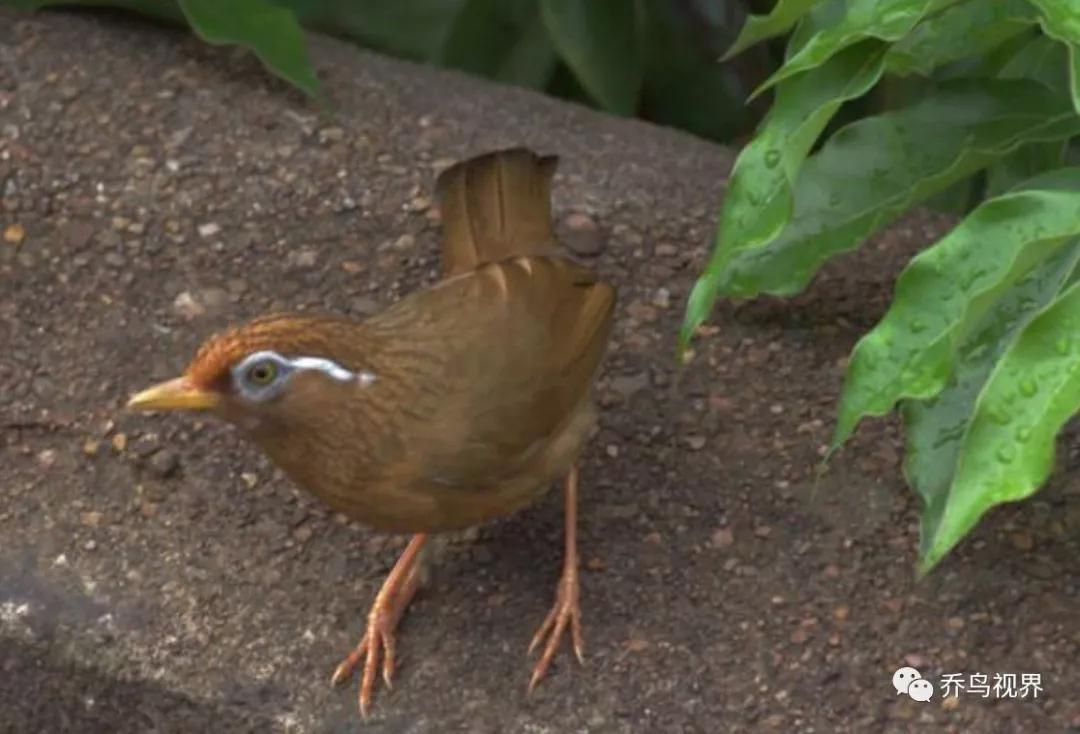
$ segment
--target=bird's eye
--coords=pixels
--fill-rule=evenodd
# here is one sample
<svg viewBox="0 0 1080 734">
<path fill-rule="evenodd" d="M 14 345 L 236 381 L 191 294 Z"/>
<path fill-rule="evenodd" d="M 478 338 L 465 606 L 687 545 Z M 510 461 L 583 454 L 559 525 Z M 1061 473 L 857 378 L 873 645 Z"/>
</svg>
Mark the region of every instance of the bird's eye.
<svg viewBox="0 0 1080 734">
<path fill-rule="evenodd" d="M 246 373 L 247 380 L 250 384 L 258 386 L 266 386 L 273 382 L 277 375 L 277 366 L 272 360 L 262 360 L 249 367 Z"/>
</svg>

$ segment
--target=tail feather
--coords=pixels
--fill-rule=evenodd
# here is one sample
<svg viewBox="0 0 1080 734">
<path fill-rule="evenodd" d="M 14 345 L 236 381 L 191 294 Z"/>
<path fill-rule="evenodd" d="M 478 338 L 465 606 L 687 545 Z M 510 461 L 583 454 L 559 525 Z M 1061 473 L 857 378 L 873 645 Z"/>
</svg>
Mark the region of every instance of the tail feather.
<svg viewBox="0 0 1080 734">
<path fill-rule="evenodd" d="M 557 164 L 556 156 L 540 156 L 524 148 L 513 148 L 481 155 L 456 164 L 440 174 L 436 187 L 443 228 L 442 268 L 444 277 L 473 270 L 483 264 L 516 256 L 551 254 L 557 248 L 552 222 L 550 193 L 552 177 Z"/>
</svg>

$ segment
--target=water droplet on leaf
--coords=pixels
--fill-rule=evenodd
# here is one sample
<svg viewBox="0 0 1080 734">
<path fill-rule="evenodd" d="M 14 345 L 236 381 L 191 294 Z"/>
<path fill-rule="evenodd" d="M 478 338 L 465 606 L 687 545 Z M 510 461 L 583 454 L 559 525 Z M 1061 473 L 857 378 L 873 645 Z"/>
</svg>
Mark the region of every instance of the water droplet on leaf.
<svg viewBox="0 0 1080 734">
<path fill-rule="evenodd" d="M 776 149 L 770 149 L 765 152 L 764 159 L 765 165 L 769 168 L 773 168 L 781 161 L 781 153 Z"/>
<path fill-rule="evenodd" d="M 1019 388 L 1020 393 L 1025 397 L 1032 397 L 1037 393 L 1038 389 L 1036 382 L 1030 378 L 1025 378 L 1020 381 Z"/>
<path fill-rule="evenodd" d="M 1066 337 L 1060 337 L 1055 343 L 1055 348 L 1058 354 L 1063 355 L 1068 355 L 1070 351 L 1070 340 Z"/>
<path fill-rule="evenodd" d="M 1003 463 L 1010 463 L 1015 457 L 1015 450 L 1010 446 L 1003 446 L 998 449 L 996 456 Z"/>
<path fill-rule="evenodd" d="M 1015 434 L 1017 441 L 1021 442 L 1025 442 L 1030 439 L 1031 434 L 1031 430 L 1025 426 L 1021 426 L 1016 429 Z"/>
</svg>

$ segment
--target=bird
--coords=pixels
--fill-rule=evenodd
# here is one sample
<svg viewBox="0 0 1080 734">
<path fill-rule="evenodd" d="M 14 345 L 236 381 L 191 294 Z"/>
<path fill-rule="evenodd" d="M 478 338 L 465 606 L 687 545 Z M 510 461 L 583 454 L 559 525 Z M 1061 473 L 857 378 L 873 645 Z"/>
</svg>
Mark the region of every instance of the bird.
<svg viewBox="0 0 1080 734">
<path fill-rule="evenodd" d="M 256 318 L 207 337 L 181 375 L 133 394 L 127 408 L 143 411 L 197 411 L 212 414 L 235 426 L 295 483 L 337 511 L 376 530 L 412 535 L 370 605 L 364 635 L 331 675 L 335 685 L 347 680 L 362 663 L 357 703 L 362 717 L 368 718 L 379 668 L 387 688 L 393 686 L 398 622 L 421 582 L 421 558 L 431 535 L 469 528 L 516 512 L 537 501 L 560 479 L 563 485 L 564 549 L 554 602 L 530 641 L 527 654 L 539 653 L 526 689 L 530 694 L 546 674 L 568 629 L 577 662 L 584 664 L 577 529 L 579 460 L 597 420 L 593 386 L 611 338 L 616 289 L 561 249 L 552 220 L 551 186 L 559 158 L 518 146 L 484 153 L 451 165 L 436 178 L 435 190 L 441 223 L 441 273 L 437 280 L 362 321 L 335 314 L 279 313 Z"/>
</svg>

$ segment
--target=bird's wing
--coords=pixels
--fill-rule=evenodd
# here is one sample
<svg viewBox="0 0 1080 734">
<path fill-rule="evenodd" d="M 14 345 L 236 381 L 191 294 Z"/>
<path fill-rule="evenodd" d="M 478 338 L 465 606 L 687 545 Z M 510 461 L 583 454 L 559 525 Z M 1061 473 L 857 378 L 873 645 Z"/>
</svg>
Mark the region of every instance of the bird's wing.
<svg viewBox="0 0 1080 734">
<path fill-rule="evenodd" d="M 446 483 L 473 487 L 497 481 L 500 475 L 512 472 L 558 433 L 586 397 L 592 378 L 604 353 L 611 328 L 615 291 L 579 265 L 558 257 L 517 257 L 484 266 L 410 297 L 386 313 L 385 329 L 413 328 L 411 348 L 423 351 L 426 344 L 439 345 L 439 358 L 425 360 L 432 367 L 426 379 L 430 384 L 414 386 L 413 393 L 421 396 L 411 409 L 418 418 L 413 428 L 425 448 L 425 473 Z M 425 315 L 421 318 L 409 318 L 408 313 Z"/>
</svg>

